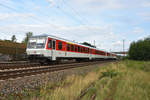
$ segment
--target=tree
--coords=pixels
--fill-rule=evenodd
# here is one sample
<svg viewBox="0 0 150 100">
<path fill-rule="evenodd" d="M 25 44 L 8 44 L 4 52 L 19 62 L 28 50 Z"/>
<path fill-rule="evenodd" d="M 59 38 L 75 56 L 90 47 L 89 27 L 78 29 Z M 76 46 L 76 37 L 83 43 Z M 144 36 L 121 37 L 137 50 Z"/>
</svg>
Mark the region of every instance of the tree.
<svg viewBox="0 0 150 100">
<path fill-rule="evenodd" d="M 17 40 L 15 35 L 14 34 L 11 38 L 12 43 L 13 42 L 17 42 L 15 41 Z"/>
<path fill-rule="evenodd" d="M 88 46 L 95 48 L 97 47 L 87 42 L 84 42 L 80 44 Z"/>
<path fill-rule="evenodd" d="M 28 42 L 30 37 L 34 35 L 33 34 L 32 32 L 28 32 L 27 31 L 26 36 L 22 42 L 23 43 L 25 43 L 27 45 Z"/>
<path fill-rule="evenodd" d="M 136 42 L 132 42 L 129 49 L 129 58 L 136 60 L 150 60 L 150 37 L 146 38 L 144 40 L 140 40 Z"/>
</svg>

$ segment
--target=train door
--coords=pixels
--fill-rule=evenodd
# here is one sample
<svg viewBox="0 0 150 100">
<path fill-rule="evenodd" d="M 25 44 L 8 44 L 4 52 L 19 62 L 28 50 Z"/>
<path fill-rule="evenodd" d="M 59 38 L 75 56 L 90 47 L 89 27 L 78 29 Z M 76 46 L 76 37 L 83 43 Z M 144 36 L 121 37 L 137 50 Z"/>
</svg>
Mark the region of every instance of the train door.
<svg viewBox="0 0 150 100">
<path fill-rule="evenodd" d="M 56 40 L 52 39 L 52 60 L 56 60 Z"/>
<path fill-rule="evenodd" d="M 92 57 L 92 49 L 89 49 L 89 56 L 90 54 L 89 58 L 91 61 Z"/>
</svg>

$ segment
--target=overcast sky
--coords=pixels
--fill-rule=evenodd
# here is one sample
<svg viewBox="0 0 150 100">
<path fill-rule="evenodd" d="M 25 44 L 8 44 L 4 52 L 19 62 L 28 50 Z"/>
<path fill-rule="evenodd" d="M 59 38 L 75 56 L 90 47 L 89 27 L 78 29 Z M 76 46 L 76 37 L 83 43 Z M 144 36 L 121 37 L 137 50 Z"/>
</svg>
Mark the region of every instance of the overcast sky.
<svg viewBox="0 0 150 100">
<path fill-rule="evenodd" d="M 12 35 L 16 35 L 18 42 L 21 42 L 25 36 L 25 33 L 30 31 L 34 33 L 34 35 L 45 34 L 53 35 L 67 39 L 74 40 L 78 42 L 82 42 L 86 41 L 93 44 L 94 40 L 96 41 L 96 46 L 101 49 L 104 49 L 108 51 L 122 51 L 122 42 L 125 38 L 125 49 L 128 49 L 131 42 L 137 40 L 142 39 L 150 35 L 150 0 L 0 0 L 0 39 L 10 39 Z"/>
</svg>

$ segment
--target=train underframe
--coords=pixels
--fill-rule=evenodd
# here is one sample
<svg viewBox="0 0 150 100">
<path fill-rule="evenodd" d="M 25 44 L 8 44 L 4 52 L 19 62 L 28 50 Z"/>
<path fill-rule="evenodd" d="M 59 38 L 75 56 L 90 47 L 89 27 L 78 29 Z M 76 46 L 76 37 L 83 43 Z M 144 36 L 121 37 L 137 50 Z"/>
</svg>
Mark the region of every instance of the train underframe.
<svg viewBox="0 0 150 100">
<path fill-rule="evenodd" d="M 37 62 L 41 64 L 48 64 L 56 62 L 54 63 L 58 62 L 56 63 L 65 62 L 76 62 L 91 61 L 97 61 L 112 60 L 117 60 L 114 58 L 95 58 L 91 59 L 87 58 L 81 58 L 67 57 L 56 57 L 56 60 L 52 60 L 52 57 L 46 57 L 42 55 L 29 55 L 28 58 L 29 61 L 32 62 Z"/>
</svg>

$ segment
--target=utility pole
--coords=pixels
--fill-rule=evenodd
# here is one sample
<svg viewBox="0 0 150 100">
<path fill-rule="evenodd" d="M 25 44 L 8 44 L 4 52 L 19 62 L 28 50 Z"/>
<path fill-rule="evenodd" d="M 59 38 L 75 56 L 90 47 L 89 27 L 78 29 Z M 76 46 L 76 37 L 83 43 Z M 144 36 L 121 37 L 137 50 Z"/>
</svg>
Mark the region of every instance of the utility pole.
<svg viewBox="0 0 150 100">
<path fill-rule="evenodd" d="M 125 57 L 125 49 L 124 51 L 125 46 L 124 43 L 125 45 L 125 40 L 123 38 L 123 54 Z"/>
<path fill-rule="evenodd" d="M 16 55 L 15 60 L 17 60 L 17 42 L 15 42 L 16 48 L 16 53 L 15 51 Z"/>
<path fill-rule="evenodd" d="M 95 39 L 94 41 L 94 47 L 95 45 Z"/>
<path fill-rule="evenodd" d="M 111 48 L 110 51 L 110 56 L 112 56 L 111 53 Z"/>
</svg>

